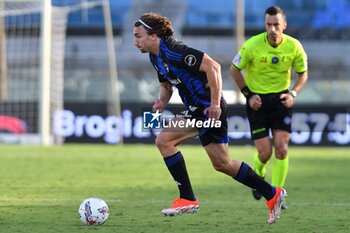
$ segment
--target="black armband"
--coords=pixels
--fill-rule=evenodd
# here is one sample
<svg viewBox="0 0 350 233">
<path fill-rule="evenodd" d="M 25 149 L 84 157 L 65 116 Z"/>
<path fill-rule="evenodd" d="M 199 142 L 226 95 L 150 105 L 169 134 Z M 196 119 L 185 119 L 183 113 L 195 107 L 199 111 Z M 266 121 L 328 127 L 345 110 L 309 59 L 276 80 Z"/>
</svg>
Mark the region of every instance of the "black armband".
<svg viewBox="0 0 350 233">
<path fill-rule="evenodd" d="M 246 86 L 245 86 L 241 89 L 241 93 L 246 97 L 247 101 L 256 93 L 251 92 L 249 88 Z"/>
</svg>

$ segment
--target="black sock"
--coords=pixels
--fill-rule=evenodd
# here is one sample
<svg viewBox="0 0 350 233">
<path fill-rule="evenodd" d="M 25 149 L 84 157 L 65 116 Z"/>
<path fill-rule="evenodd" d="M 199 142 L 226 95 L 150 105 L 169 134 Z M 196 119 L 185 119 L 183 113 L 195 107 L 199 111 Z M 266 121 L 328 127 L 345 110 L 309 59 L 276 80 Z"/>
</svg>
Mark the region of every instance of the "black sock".
<svg viewBox="0 0 350 233">
<path fill-rule="evenodd" d="M 178 186 L 180 194 L 180 198 L 182 198 L 194 201 L 196 199 L 194 195 L 188 175 L 185 163 L 183 156 L 180 151 L 169 157 L 164 158 L 167 167 Z"/>
<path fill-rule="evenodd" d="M 241 166 L 237 174 L 234 178 L 234 179 L 243 184 L 249 187 L 258 191 L 264 196 L 266 200 L 269 200 L 273 198 L 276 192 L 275 187 L 272 186 L 253 171 L 246 163 L 242 162 Z"/>
</svg>

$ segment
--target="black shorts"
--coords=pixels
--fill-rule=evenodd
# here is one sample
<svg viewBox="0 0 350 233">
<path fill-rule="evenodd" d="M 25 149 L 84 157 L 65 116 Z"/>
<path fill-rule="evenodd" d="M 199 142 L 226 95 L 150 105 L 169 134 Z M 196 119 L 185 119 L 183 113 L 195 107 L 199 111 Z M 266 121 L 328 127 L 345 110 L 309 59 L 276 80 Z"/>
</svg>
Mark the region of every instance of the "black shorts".
<svg viewBox="0 0 350 233">
<path fill-rule="evenodd" d="M 216 127 L 201 128 L 197 128 L 199 131 L 199 136 L 201 143 L 203 147 L 211 143 L 227 143 L 229 142 L 228 137 L 228 133 L 227 112 L 227 104 L 224 98 L 222 98 L 220 104 L 222 112 L 219 121 L 221 121 L 221 126 L 220 128 Z M 195 118 L 197 120 L 204 121 L 208 119 L 203 113 L 204 109 L 198 109 L 190 113 L 191 115 L 191 119 Z"/>
<path fill-rule="evenodd" d="M 247 116 L 249 120 L 252 140 L 254 140 L 269 136 L 270 129 L 277 129 L 289 132 L 291 132 L 291 117 L 292 113 L 291 108 L 288 108 L 283 105 L 280 99 L 280 94 L 284 93 L 288 93 L 288 89 L 284 91 L 279 93 L 267 94 L 258 94 L 261 98 L 262 102 L 262 107 L 258 111 L 254 111 L 249 105 L 249 103 L 246 104 Z"/>
</svg>

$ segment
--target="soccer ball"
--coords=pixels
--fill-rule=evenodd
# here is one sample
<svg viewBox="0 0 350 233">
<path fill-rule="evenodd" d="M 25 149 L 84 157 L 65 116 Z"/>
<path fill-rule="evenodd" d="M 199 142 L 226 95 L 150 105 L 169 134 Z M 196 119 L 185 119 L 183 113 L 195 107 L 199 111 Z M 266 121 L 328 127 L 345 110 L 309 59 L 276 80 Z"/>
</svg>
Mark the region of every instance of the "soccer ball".
<svg viewBox="0 0 350 233">
<path fill-rule="evenodd" d="M 109 216 L 109 209 L 106 203 L 102 199 L 98 198 L 88 198 L 83 201 L 80 206 L 79 209 L 80 220 L 85 224 L 88 225 L 101 225 L 105 223 Z"/>
</svg>

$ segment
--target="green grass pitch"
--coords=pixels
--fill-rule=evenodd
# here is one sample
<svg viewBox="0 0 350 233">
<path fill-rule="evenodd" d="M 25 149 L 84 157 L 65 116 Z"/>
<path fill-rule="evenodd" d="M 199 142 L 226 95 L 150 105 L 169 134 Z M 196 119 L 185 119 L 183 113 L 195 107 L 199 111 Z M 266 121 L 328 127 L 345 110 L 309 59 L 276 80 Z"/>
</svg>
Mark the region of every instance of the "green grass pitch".
<svg viewBox="0 0 350 233">
<path fill-rule="evenodd" d="M 162 159 L 154 145 L 134 145 L 118 146 L 96 145 L 66 145 L 54 147 L 14 146 L 0 146 L 0 232 L 31 232 L 35 233 L 64 232 L 74 233 L 85 232 L 153 232 L 216 232 L 311 232 L 315 233 L 328 232 L 350 232 L 349 218 L 350 214 L 350 148 L 315 148 L 291 147 L 289 151 L 290 159 L 290 167 L 287 185 L 289 210 L 282 212 L 281 219 L 271 226 L 267 224 L 268 211 L 263 200 L 257 201 L 252 198 L 250 190 L 229 177 L 214 170 L 202 147 L 198 146 L 181 146 L 180 149 L 184 154 L 194 190 L 202 206 L 198 213 L 166 218 L 159 213 L 161 209 L 170 205 L 170 201 L 178 196 L 177 188 L 164 164 Z M 110 217 L 104 226 L 86 226 L 81 223 L 78 216 L 78 208 L 82 200 L 89 197 L 100 197 L 106 201 L 110 209 Z M 229 146 L 232 157 L 251 163 L 254 147 Z M 268 166 L 270 176 L 272 161 Z"/>
</svg>

